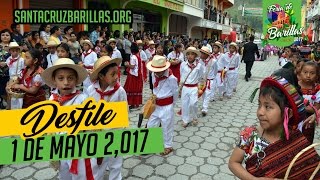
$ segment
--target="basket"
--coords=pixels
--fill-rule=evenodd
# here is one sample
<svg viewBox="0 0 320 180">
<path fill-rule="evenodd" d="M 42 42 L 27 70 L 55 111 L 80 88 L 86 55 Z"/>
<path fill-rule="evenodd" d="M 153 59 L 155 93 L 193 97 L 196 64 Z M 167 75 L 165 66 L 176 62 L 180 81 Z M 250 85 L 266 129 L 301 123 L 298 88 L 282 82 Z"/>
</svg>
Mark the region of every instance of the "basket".
<svg viewBox="0 0 320 180">
<path fill-rule="evenodd" d="M 151 95 L 151 96 L 147 101 L 143 108 L 143 115 L 144 119 L 149 119 L 149 118 L 151 115 L 155 110 L 156 104 L 155 106 L 156 98 L 158 98 L 154 95 Z"/>
<path fill-rule="evenodd" d="M 298 158 L 304 153 L 312 148 L 313 148 L 320 145 L 320 143 L 315 143 L 313 144 L 312 144 L 305 148 L 294 157 L 289 166 L 287 170 L 285 175 L 284 180 L 288 180 L 288 179 L 291 169 Z M 320 163 L 319 161 L 318 165 L 315 170 L 312 174 L 310 178 L 308 179 L 311 180 L 312 180 L 318 171 L 319 171 L 320 167 Z"/>
<path fill-rule="evenodd" d="M 25 92 L 21 91 L 13 91 L 10 87 L 10 90 L 9 88 L 7 92 L 10 97 L 17 98 L 23 98 L 25 94 Z"/>
</svg>

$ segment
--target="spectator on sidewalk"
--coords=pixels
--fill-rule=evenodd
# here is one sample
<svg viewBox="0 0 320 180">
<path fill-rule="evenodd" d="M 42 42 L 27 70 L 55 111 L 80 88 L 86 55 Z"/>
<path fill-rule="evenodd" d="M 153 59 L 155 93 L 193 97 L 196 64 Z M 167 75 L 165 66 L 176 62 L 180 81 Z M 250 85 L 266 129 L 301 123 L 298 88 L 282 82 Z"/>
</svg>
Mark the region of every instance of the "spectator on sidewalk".
<svg viewBox="0 0 320 180">
<path fill-rule="evenodd" d="M 54 43 L 59 44 L 61 43 L 61 39 L 60 41 L 59 36 L 61 35 L 61 31 L 60 27 L 56 26 L 54 26 L 50 31 L 51 35 L 49 39 L 50 42 L 50 40 L 56 42 Z"/>
<path fill-rule="evenodd" d="M 23 40 L 23 37 L 20 33 L 20 25 L 15 23 L 14 22 L 11 26 L 12 33 L 11 37 L 12 35 L 12 41 L 13 41 L 17 42 L 20 46 Z"/>
<path fill-rule="evenodd" d="M 95 29 L 92 33 L 91 31 L 90 37 L 90 41 L 95 44 L 95 43 L 98 39 L 100 35 L 101 27 L 100 25 L 96 25 L 95 28 Z"/>
<path fill-rule="evenodd" d="M 48 24 L 42 24 L 39 29 L 40 34 L 40 38 L 44 40 L 45 43 L 48 43 L 50 36 L 50 25 Z"/>
</svg>

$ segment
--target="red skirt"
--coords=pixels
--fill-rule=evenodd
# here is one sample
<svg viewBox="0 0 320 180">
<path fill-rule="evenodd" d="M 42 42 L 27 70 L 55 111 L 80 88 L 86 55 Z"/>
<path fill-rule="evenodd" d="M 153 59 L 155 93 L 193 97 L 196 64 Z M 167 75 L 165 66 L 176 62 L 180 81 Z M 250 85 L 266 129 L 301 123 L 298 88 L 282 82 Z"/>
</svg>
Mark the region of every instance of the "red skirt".
<svg viewBox="0 0 320 180">
<path fill-rule="evenodd" d="M 142 64 L 143 68 L 142 66 L 143 70 L 143 81 L 146 82 L 147 80 L 147 72 L 146 63 L 143 61 L 142 60 Z"/>
<path fill-rule="evenodd" d="M 23 107 L 21 108 L 27 108 L 32 105 L 39 102 L 47 100 L 46 99 L 45 92 L 43 88 L 41 87 L 36 94 L 32 94 L 26 93 L 24 96 L 23 103 Z"/>
<path fill-rule="evenodd" d="M 129 105 L 138 105 L 142 104 L 142 97 L 143 85 L 143 81 L 141 75 L 137 76 L 134 76 L 129 73 L 128 72 L 127 78 L 125 83 L 124 88 L 127 94 L 127 100 Z"/>
<path fill-rule="evenodd" d="M 173 75 L 177 78 L 178 84 L 180 84 L 180 67 L 181 63 L 180 63 L 176 65 L 171 66 L 173 65 L 170 66 L 170 68 L 172 71 Z"/>
</svg>

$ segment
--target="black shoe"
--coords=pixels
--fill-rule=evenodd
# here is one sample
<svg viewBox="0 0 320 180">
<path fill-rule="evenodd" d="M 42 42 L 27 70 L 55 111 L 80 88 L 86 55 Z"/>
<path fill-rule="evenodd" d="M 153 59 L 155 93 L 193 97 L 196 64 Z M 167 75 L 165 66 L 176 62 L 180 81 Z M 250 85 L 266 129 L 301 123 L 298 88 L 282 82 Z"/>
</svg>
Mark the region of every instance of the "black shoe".
<svg viewBox="0 0 320 180">
<path fill-rule="evenodd" d="M 248 82 L 249 81 L 247 76 L 246 78 L 245 76 L 245 80 Z"/>
</svg>

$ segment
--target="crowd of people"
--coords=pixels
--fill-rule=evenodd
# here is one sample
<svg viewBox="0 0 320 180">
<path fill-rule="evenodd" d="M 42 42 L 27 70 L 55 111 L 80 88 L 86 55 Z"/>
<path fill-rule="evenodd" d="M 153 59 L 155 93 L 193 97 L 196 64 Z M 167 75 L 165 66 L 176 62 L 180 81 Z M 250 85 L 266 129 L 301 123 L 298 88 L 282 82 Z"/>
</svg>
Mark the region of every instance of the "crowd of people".
<svg viewBox="0 0 320 180">
<path fill-rule="evenodd" d="M 146 128 L 162 126 L 163 131 L 164 149 L 161 155 L 166 156 L 174 151 L 173 143 L 175 115 L 174 108 L 177 102 L 181 99 L 181 110 L 176 114 L 181 115 L 181 127 L 186 128 L 191 125 L 196 126 L 201 120 L 198 115 L 198 103 L 201 99 L 201 116 L 207 116 L 209 103 L 231 99 L 237 90 L 241 59 L 247 64 L 245 80 L 250 78 L 255 52 L 259 57 L 258 48 L 253 43 L 253 37 L 244 46 L 242 59 L 239 53 L 239 47 L 235 42 L 225 43 L 218 41 L 206 39 L 202 40 L 193 40 L 185 36 L 167 37 L 160 33 L 155 33 L 126 31 L 122 34 L 117 30 L 112 33 L 98 24 L 90 34 L 86 32 L 75 33 L 71 26 L 66 27 L 63 34 L 59 26 L 41 25 L 39 31 L 27 33 L 23 36 L 19 33 L 19 24 L 12 24 L 11 30 L 5 29 L 0 32 L 1 38 L 0 86 L 1 106 L 5 109 L 3 101 L 6 101 L 7 109 L 27 108 L 33 104 L 48 99 L 58 102 L 62 106 L 81 104 L 88 97 L 109 102 L 127 101 L 130 110 L 140 109 L 143 104 L 143 86 L 149 84 L 152 95 L 155 99 L 155 110 L 149 114 Z M 279 149 L 293 154 L 299 152 L 303 148 L 313 143 L 315 128 L 315 123 L 318 119 L 320 96 L 318 83 L 319 79 L 319 71 L 317 62 L 299 56 L 305 51 L 295 54 L 293 48 L 288 47 L 280 59 L 283 68 L 261 82 L 257 115 L 261 126 L 245 128 L 240 134 L 240 140 L 230 158 L 229 166 L 231 171 L 238 177 L 242 179 L 253 179 L 253 177 L 283 177 L 283 171 L 288 165 L 290 158 L 281 159 L 284 153 L 279 154 Z M 122 179 L 121 170 L 123 161 L 122 157 L 107 157 L 67 160 L 60 160 L 59 179 L 103 179 L 106 169 L 110 170 L 109 179 L 115 180 Z M 299 171 L 293 173 L 292 177 L 306 177 L 317 164 L 320 158 L 316 152 L 312 151 L 302 164 Z M 277 165 L 272 161 L 264 162 L 271 159 L 276 161 L 280 159 L 282 163 Z M 319 53 L 318 48 L 312 55 L 316 59 Z M 268 164 L 273 166 L 269 172 L 265 170 Z M 120 78 L 126 78 L 125 83 L 121 86 Z M 246 170 L 241 164 L 244 160 L 246 164 Z M 319 172 L 315 177 L 320 178 Z"/>
</svg>

